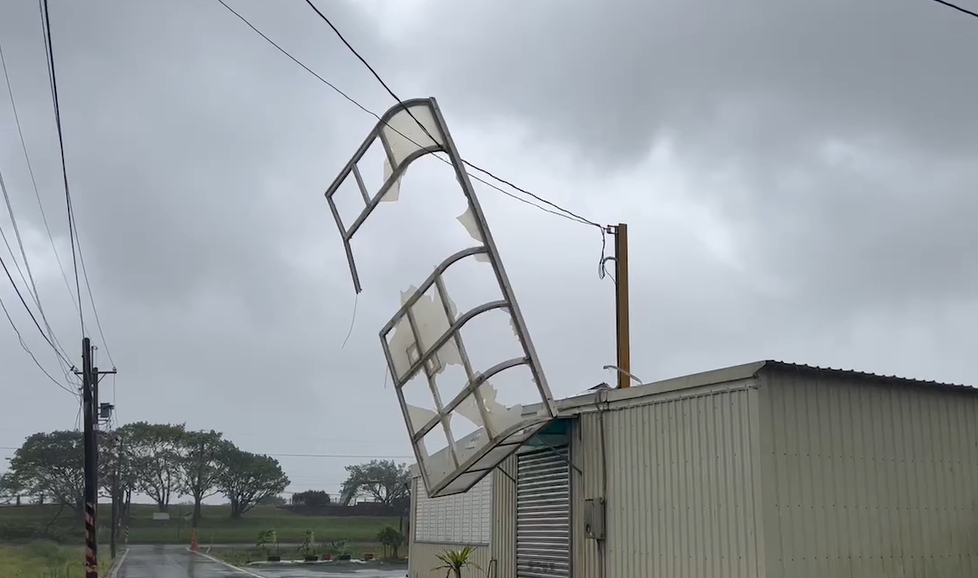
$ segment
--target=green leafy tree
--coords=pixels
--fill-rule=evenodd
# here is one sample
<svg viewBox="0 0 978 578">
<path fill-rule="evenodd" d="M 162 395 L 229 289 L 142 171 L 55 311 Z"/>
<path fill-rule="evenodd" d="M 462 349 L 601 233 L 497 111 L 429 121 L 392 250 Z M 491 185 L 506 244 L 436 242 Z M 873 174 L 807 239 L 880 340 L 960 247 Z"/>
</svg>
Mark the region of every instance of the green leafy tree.
<svg viewBox="0 0 978 578">
<path fill-rule="evenodd" d="M 178 463 L 181 492 L 193 498 L 192 526 L 197 527 L 201 518 L 202 500 L 218 492 L 218 479 L 220 472 L 220 456 L 224 441 L 221 433 L 211 430 L 186 432 L 182 439 L 183 452 Z"/>
<path fill-rule="evenodd" d="M 108 498 L 120 508 L 120 521 L 126 519 L 131 506 L 133 493 L 138 492 L 137 485 L 137 471 L 133 464 L 132 456 L 123 436 L 117 432 L 105 432 L 99 436 L 99 462 L 98 460 L 100 494 Z M 111 495 L 114 488 L 117 492 L 116 496 Z"/>
<path fill-rule="evenodd" d="M 376 501 L 400 510 L 407 510 L 410 502 L 409 486 L 410 476 L 406 464 L 398 464 L 391 460 L 374 460 L 365 464 L 346 466 L 348 476 L 341 489 L 342 503 L 347 506 L 355 497 L 369 497 Z"/>
<path fill-rule="evenodd" d="M 14 503 L 20 507 L 22 498 L 26 492 L 26 488 L 22 485 L 21 481 L 16 479 L 10 471 L 0 476 L 0 494 L 3 498 L 5 503 Z"/>
<path fill-rule="evenodd" d="M 376 538 L 384 547 L 385 555 L 389 549 L 394 559 L 399 558 L 398 552 L 400 547 L 405 543 L 405 536 L 395 528 L 388 526 L 379 532 Z"/>
<path fill-rule="evenodd" d="M 136 422 L 124 426 L 118 429 L 126 441 L 136 476 L 136 488 L 138 492 L 144 494 L 154 500 L 160 512 L 168 511 L 171 498 L 180 493 L 182 481 L 180 468 L 183 457 L 185 430 L 184 425 L 160 424 L 150 424 L 146 422 Z"/>
<path fill-rule="evenodd" d="M 15 488 L 29 495 L 53 497 L 58 504 L 69 507 L 80 517 L 84 511 L 84 457 L 82 432 L 72 431 L 55 431 L 48 433 L 36 433 L 27 438 L 9 461 L 8 473 L 4 475 L 4 486 Z"/>
<path fill-rule="evenodd" d="M 331 498 L 327 492 L 320 490 L 308 490 L 303 492 L 299 492 L 292 495 L 291 501 L 292 505 L 301 506 L 310 506 L 315 507 L 324 506 L 330 504 Z"/>
<path fill-rule="evenodd" d="M 269 496 L 281 493 L 288 486 L 289 481 L 278 461 L 269 456 L 250 453 L 239 449 L 226 440 L 222 445 L 219 461 L 220 472 L 217 481 L 218 490 L 230 501 L 232 518 L 239 518 Z"/>
<path fill-rule="evenodd" d="M 259 501 L 259 505 L 268 506 L 284 506 L 287 502 L 285 498 L 279 495 L 270 495 L 260 500 Z"/>
</svg>

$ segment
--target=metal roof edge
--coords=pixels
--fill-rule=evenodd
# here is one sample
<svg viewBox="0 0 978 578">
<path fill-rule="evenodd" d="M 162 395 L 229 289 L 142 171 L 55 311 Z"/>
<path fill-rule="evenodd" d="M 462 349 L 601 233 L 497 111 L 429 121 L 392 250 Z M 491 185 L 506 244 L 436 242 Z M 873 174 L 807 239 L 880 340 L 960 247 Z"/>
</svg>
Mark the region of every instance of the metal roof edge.
<svg viewBox="0 0 978 578">
<path fill-rule="evenodd" d="M 776 360 L 768 360 L 758 363 L 758 372 L 765 369 L 779 371 L 787 371 L 802 372 L 840 378 L 858 379 L 883 384 L 930 388 L 947 389 L 970 393 L 978 393 L 978 388 L 971 385 L 941 382 L 914 378 L 909 378 L 892 375 L 884 375 L 849 369 L 842 369 L 816 366 Z"/>
<path fill-rule="evenodd" d="M 750 379 L 757 375 L 767 362 L 763 361 L 749 363 L 641 384 L 624 389 L 600 390 L 556 401 L 559 418 L 577 414 L 579 409 L 593 405 L 600 399 L 602 403 L 611 403 L 672 392 Z M 531 412 L 536 410 L 536 405 L 525 408 Z"/>
</svg>

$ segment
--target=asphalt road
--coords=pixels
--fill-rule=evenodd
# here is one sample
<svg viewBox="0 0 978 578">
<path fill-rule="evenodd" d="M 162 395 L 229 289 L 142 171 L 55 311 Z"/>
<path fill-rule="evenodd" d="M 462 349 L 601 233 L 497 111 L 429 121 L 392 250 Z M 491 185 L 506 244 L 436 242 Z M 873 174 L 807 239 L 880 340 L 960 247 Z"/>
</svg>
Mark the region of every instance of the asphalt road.
<svg viewBox="0 0 978 578">
<path fill-rule="evenodd" d="M 287 567 L 289 566 L 265 566 L 261 568 L 243 570 L 230 567 L 189 551 L 183 546 L 172 545 L 160 546 L 131 546 L 115 578 L 249 578 L 333 578 L 401 578 L 406 576 L 406 569 L 360 569 L 349 567 L 340 572 L 338 568 L 332 569 L 324 565 Z"/>
<path fill-rule="evenodd" d="M 247 574 L 188 551 L 185 546 L 131 546 L 115 578 L 245 578 Z"/>
</svg>

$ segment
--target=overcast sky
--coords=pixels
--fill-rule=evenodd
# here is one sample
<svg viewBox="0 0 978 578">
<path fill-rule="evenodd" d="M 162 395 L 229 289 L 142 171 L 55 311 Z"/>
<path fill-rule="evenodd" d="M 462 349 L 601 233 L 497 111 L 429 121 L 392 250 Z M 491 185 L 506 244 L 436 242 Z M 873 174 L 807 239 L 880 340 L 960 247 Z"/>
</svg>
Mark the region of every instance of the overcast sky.
<svg viewBox="0 0 978 578">
<path fill-rule="evenodd" d="M 978 314 L 978 199 L 977 20 L 927 0 L 789 2 L 641 0 L 452 2 L 447 0 L 320 1 L 321 8 L 401 97 L 436 96 L 463 157 L 596 223 L 629 223 L 633 372 L 646 382 L 765 358 L 962 383 L 978 383 L 974 325 Z M 377 332 L 396 310 L 399 292 L 421 282 L 464 232 L 457 221 L 460 194 L 450 169 L 429 158 L 407 173 L 398 204 L 383 205 L 354 245 L 365 288 L 357 304 L 343 248 L 322 193 L 376 122 L 280 53 L 214 0 L 51 2 L 50 6 L 69 178 L 83 253 L 106 341 L 103 345 L 84 291 L 85 316 L 103 368 L 117 364 L 119 379 L 103 381 L 103 400 L 116 399 L 119 421 L 185 422 L 189 428 L 220 430 L 246 450 L 276 454 L 411 455 L 402 419 L 385 369 Z M 614 377 L 601 366 L 615 362 L 613 283 L 597 276 L 602 239 L 597 229 L 547 214 L 475 183 L 555 397 L 568 397 Z M 0 9 L 0 38 L 43 206 L 71 287 L 71 254 L 39 15 L 31 2 L 6 2 Z M 0 86 L 0 165 L 48 320 L 75 364 L 80 364 L 80 323 L 41 218 L 5 87 Z M 302 0 L 228 0 L 250 21 L 315 71 L 376 113 L 394 101 Z M 43 376 L 0 317 L 1 458 L 35 431 L 75 428 L 79 404 Z M 337 490 L 352 459 L 280 457 L 295 489 Z M 55 359 L 4 277 L 0 293 L 27 345 L 55 378 L 64 379 Z M 6 210 L 0 224 L 19 256 Z M 462 284 L 455 301 L 465 301 L 477 283 Z"/>
</svg>

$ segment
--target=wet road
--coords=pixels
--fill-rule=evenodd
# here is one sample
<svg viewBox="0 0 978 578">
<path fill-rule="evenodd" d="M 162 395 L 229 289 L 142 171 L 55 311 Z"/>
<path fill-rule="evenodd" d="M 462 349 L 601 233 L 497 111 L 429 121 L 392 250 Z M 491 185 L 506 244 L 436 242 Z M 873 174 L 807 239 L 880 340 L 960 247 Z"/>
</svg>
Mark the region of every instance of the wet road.
<svg viewBox="0 0 978 578">
<path fill-rule="evenodd" d="M 407 573 L 405 568 L 393 569 L 361 568 L 354 566 L 337 567 L 331 568 L 327 565 L 266 566 L 243 569 L 233 568 L 203 556 L 190 552 L 183 546 L 169 545 L 171 546 L 131 546 L 116 578 L 245 578 L 249 576 L 253 578 L 403 578 Z"/>
<path fill-rule="evenodd" d="M 185 546 L 131 546 L 115 578 L 243 578 L 250 574 L 229 567 L 188 551 Z M 252 572 L 251 576 L 261 576 Z"/>
</svg>

